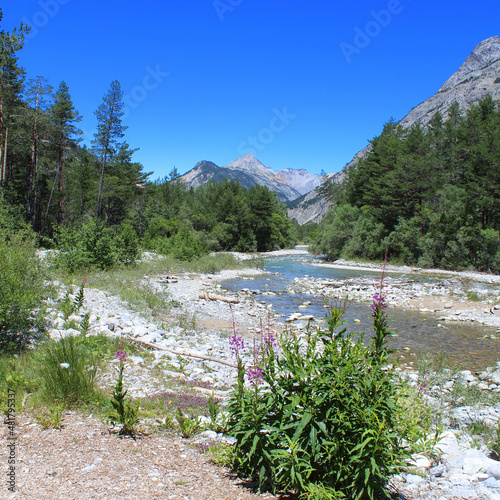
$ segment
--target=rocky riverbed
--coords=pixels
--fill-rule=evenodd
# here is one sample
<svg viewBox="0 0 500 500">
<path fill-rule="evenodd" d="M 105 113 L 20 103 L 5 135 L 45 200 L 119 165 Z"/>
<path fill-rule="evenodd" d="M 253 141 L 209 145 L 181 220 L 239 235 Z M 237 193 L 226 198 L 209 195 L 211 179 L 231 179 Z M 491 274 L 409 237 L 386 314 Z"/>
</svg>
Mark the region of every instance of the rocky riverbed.
<svg viewBox="0 0 500 500">
<path fill-rule="evenodd" d="M 143 397 L 155 394 L 162 390 L 166 381 L 177 378 L 203 383 L 219 396 L 225 397 L 235 380 L 236 373 L 227 338 L 235 333 L 242 334 L 248 342 L 263 331 L 279 328 L 281 318 L 264 301 L 263 292 L 252 288 L 252 277 L 262 274 L 261 270 L 246 269 L 242 271 L 225 271 L 215 275 L 182 273 L 177 275 L 144 276 L 140 285 L 166 293 L 173 306 L 159 322 L 133 311 L 118 298 L 98 289 L 85 288 L 84 308 L 72 318 L 74 325 L 80 324 L 84 314 L 88 313 L 89 333 L 102 333 L 112 336 L 128 336 L 153 347 L 152 354 L 128 357 L 125 382 L 132 397 Z M 498 425 L 500 414 L 500 364 L 477 374 L 467 371 L 451 374 L 438 384 L 426 386 L 421 374 L 411 370 L 400 370 L 401 378 L 407 378 L 414 387 L 423 386 L 428 403 L 443 414 L 444 431 L 432 457 L 415 456 L 409 472 L 393 478 L 392 482 L 400 493 L 400 498 L 439 499 L 463 498 L 500 500 L 500 464 L 481 439 L 470 431 L 470 423 L 492 428 Z M 495 291 L 496 277 L 490 277 L 492 286 L 481 300 L 470 300 L 470 278 L 448 274 L 431 284 L 410 279 L 412 270 L 408 270 L 408 278 L 389 277 L 384 280 L 384 291 L 390 303 L 398 306 L 432 310 L 442 314 L 442 321 L 476 321 L 500 327 L 500 295 Z M 377 281 L 328 282 L 305 278 L 293 281 L 288 290 L 343 297 L 346 293 L 352 298 L 369 301 L 380 285 Z M 491 404 L 460 406 L 460 400 L 450 403 L 456 387 L 481 391 L 490 397 Z M 54 302 L 49 310 L 50 334 L 53 338 L 78 333 L 64 327 L 65 319 Z M 220 282 L 236 276 L 248 278 L 248 287 L 237 293 L 228 293 L 220 287 Z M 297 317 L 287 323 L 302 328 L 311 318 L 297 312 Z M 67 290 L 73 300 L 79 288 L 61 288 L 60 301 Z M 112 373 L 105 373 L 102 380 L 106 385 L 112 381 Z M 221 436 L 210 434 L 197 439 L 225 439 Z M 343 261 L 336 265 L 350 265 Z"/>
<path fill-rule="evenodd" d="M 430 312 L 439 313 L 439 320 L 445 322 L 476 322 L 483 325 L 500 328 L 500 276 L 489 274 L 469 272 L 456 272 L 437 270 L 427 270 L 402 266 L 386 266 L 386 272 L 384 276 L 382 290 L 388 304 L 395 307 L 420 310 L 422 312 Z M 370 302 L 375 293 L 380 292 L 380 278 L 355 278 L 344 280 L 325 280 L 308 277 L 295 279 L 288 289 L 293 292 L 304 292 L 316 296 L 321 295 L 340 299 L 346 297 L 359 301 Z M 332 264 L 314 264 L 318 266 L 336 268 L 375 271 L 382 273 L 382 266 L 347 261 L 341 259 Z"/>
</svg>

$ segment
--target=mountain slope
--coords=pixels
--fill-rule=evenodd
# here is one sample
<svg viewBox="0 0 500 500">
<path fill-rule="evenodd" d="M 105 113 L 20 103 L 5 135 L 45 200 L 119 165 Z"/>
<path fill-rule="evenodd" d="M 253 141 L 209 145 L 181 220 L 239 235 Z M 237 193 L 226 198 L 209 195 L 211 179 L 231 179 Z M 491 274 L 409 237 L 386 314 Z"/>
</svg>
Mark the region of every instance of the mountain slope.
<svg viewBox="0 0 500 500">
<path fill-rule="evenodd" d="M 446 117 L 448 109 L 454 101 L 458 102 L 462 110 L 466 110 L 472 105 L 477 103 L 490 92 L 494 100 L 500 99 L 500 37 L 492 37 L 477 45 L 471 54 L 460 67 L 443 85 L 438 92 L 419 105 L 412 109 L 408 115 L 399 122 L 406 128 L 418 122 L 425 126 L 438 110 Z"/>
<path fill-rule="evenodd" d="M 293 169 L 285 169 L 277 172 L 264 165 L 251 154 L 247 154 L 224 167 L 219 167 L 212 162 L 202 161 L 196 164 L 194 168 L 181 177 L 188 187 L 196 187 L 210 180 L 217 181 L 224 178 L 237 180 L 247 189 L 257 183 L 277 192 L 279 201 L 287 201 L 296 199 L 321 184 L 321 176 L 309 173 L 304 169 L 297 170 Z"/>
<path fill-rule="evenodd" d="M 409 128 L 416 123 L 426 126 L 434 114 L 439 111 L 445 119 L 452 102 L 457 101 L 464 112 L 472 105 L 477 103 L 487 95 L 491 94 L 494 100 L 500 100 L 500 37 L 496 36 L 487 39 L 477 45 L 461 66 L 442 86 L 436 93 L 414 108 L 399 122 L 404 128 Z M 340 173 L 346 174 L 349 168 L 356 165 L 360 159 L 366 157 L 370 149 L 370 144 L 354 156 L 350 162 L 344 166 Z"/>
<path fill-rule="evenodd" d="M 484 98 L 487 94 L 491 94 L 494 100 L 500 100 L 500 37 L 495 36 L 487 39 L 478 44 L 460 67 L 441 87 L 436 93 L 414 108 L 399 122 L 404 128 L 410 128 L 413 124 L 418 123 L 425 127 L 438 110 L 446 119 L 448 110 L 453 102 L 457 100 L 463 113 L 472 105 L 477 103 Z M 317 221 L 325 211 L 324 202 L 322 204 L 312 193 L 304 201 L 305 205 L 299 205 L 289 210 L 289 216 L 297 219 L 300 225 L 312 219 Z M 356 154 L 352 160 L 343 167 L 341 171 L 333 175 L 334 182 L 342 182 L 347 176 L 349 169 L 356 166 L 360 159 L 366 157 L 371 149 L 370 144 Z M 318 215 L 313 214 L 315 209 Z"/>
</svg>

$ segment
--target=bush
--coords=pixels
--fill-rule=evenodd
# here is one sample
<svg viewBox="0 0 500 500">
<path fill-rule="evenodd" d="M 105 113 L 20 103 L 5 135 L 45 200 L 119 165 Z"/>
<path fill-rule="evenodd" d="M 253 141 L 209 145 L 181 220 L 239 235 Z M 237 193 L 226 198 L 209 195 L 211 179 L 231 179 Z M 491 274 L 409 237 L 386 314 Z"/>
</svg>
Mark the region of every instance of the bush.
<svg viewBox="0 0 500 500">
<path fill-rule="evenodd" d="M 95 393 L 95 380 L 97 369 L 97 361 L 86 346 L 82 338 L 69 336 L 56 341 L 52 340 L 48 341 L 42 348 L 39 369 L 39 375 L 42 381 L 41 394 L 42 399 L 51 403 L 55 401 L 60 402 L 67 406 L 72 406 L 82 402 L 89 402 L 93 400 Z"/>
<path fill-rule="evenodd" d="M 45 267 L 36 254 L 34 237 L 28 234 L 11 234 L 8 239 L 0 239 L 0 351 L 15 351 L 23 348 L 40 336 L 43 329 L 43 312 L 42 303 L 49 293 L 49 288 L 45 285 L 46 271 Z"/>
<path fill-rule="evenodd" d="M 246 370 L 238 357 L 238 385 L 232 395 L 228 409 L 230 434 L 236 438 L 235 451 L 236 456 L 235 467 L 243 473 L 258 479 L 260 489 L 293 490 L 310 498 L 327 498 L 374 499 L 385 493 L 386 478 L 400 469 L 409 453 L 402 446 L 402 438 L 397 431 L 399 423 L 396 403 L 399 396 L 399 388 L 391 380 L 392 372 L 384 367 L 390 353 L 386 347 L 387 329 L 384 301 L 376 295 L 373 306 L 375 335 L 368 346 L 363 345 L 362 339 L 355 342 L 342 326 L 346 306 L 329 308 L 327 332 L 308 332 L 304 342 L 295 334 L 281 338 L 282 354 L 278 357 L 275 353 L 272 340 L 267 336 L 252 367 Z M 245 375 L 250 380 L 250 389 L 245 385 Z"/>
<path fill-rule="evenodd" d="M 140 254 L 139 247 L 139 241 L 136 233 L 129 221 L 124 221 L 120 226 L 118 232 L 113 241 L 116 257 L 118 261 L 124 264 L 132 264 L 136 261 Z"/>
<path fill-rule="evenodd" d="M 115 263 L 115 256 L 113 250 L 111 237 L 105 223 L 100 219 L 92 219 L 81 227 L 75 230 L 70 229 L 60 226 L 58 229 L 57 239 L 61 252 L 58 259 L 59 263 L 71 273 L 79 270 L 92 268 L 109 269 Z"/>
</svg>

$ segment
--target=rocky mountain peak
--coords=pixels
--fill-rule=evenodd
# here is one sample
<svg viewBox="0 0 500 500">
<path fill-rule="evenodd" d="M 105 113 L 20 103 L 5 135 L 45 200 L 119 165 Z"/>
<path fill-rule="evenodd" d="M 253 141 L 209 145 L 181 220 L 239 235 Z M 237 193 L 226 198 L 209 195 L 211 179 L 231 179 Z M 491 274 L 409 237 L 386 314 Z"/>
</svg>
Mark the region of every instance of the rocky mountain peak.
<svg viewBox="0 0 500 500">
<path fill-rule="evenodd" d="M 454 101 L 458 102 L 462 110 L 467 110 L 472 104 L 476 104 L 489 93 L 496 100 L 500 99 L 500 37 L 494 36 L 479 43 L 456 72 L 445 82 L 435 95 L 430 97 L 425 101 L 411 110 L 409 114 L 401 120 L 400 124 L 405 127 L 409 127 L 417 122 L 424 126 L 428 123 L 434 114 L 439 110 L 445 118 L 449 108 Z"/>
<path fill-rule="evenodd" d="M 272 169 L 264 165 L 258 160 L 250 152 L 244 156 L 237 159 L 224 168 L 244 170 L 252 172 L 265 171 L 271 171 Z"/>
</svg>

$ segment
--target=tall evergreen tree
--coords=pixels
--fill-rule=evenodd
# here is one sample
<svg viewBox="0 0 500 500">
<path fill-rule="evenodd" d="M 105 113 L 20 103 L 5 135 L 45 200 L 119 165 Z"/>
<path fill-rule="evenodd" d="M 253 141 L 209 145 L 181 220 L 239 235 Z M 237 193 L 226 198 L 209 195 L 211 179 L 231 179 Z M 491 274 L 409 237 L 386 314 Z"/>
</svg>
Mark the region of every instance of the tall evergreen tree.
<svg viewBox="0 0 500 500">
<path fill-rule="evenodd" d="M 123 92 L 119 82 L 116 80 L 112 82 L 108 93 L 104 96 L 103 101 L 95 113 L 98 123 L 97 131 L 93 142 L 94 150 L 100 159 L 101 169 L 96 212 L 98 216 L 101 214 L 101 201 L 105 170 L 110 159 L 119 148 L 119 140 L 123 138 L 126 127 L 122 125 L 122 118 L 124 114 Z"/>
<path fill-rule="evenodd" d="M 76 123 L 80 122 L 82 118 L 76 110 L 73 105 L 67 84 L 63 80 L 54 96 L 54 102 L 50 110 L 51 121 L 54 129 L 53 131 L 56 159 L 56 171 L 53 186 L 47 207 L 46 218 L 50 207 L 55 187 L 57 184 L 58 196 L 58 205 L 57 222 L 61 225 L 63 213 L 63 176 L 65 163 L 70 145 L 78 141 L 74 137 L 83 133 L 76 127 Z"/>
<path fill-rule="evenodd" d="M 51 102 L 53 89 L 43 77 L 38 77 L 29 81 L 26 93 L 26 99 L 29 105 L 27 109 L 27 124 L 29 129 L 30 159 L 28 178 L 27 218 L 32 224 L 33 229 L 38 229 L 39 200 L 38 199 L 39 166 L 40 162 L 40 147 L 42 139 L 48 136 L 48 131 L 50 124 L 48 112 Z"/>
<path fill-rule="evenodd" d="M 16 106 L 21 105 L 20 96 L 24 79 L 24 70 L 18 66 L 16 54 L 24 46 L 24 39 L 29 30 L 22 22 L 20 26 L 9 33 L 4 30 L 0 31 L 0 186 L 5 186 L 7 179 L 7 150 L 9 135 L 9 129 L 12 117 L 14 115 Z M 3 16 L 1 8 L 0 10 L 0 23 Z"/>
</svg>

